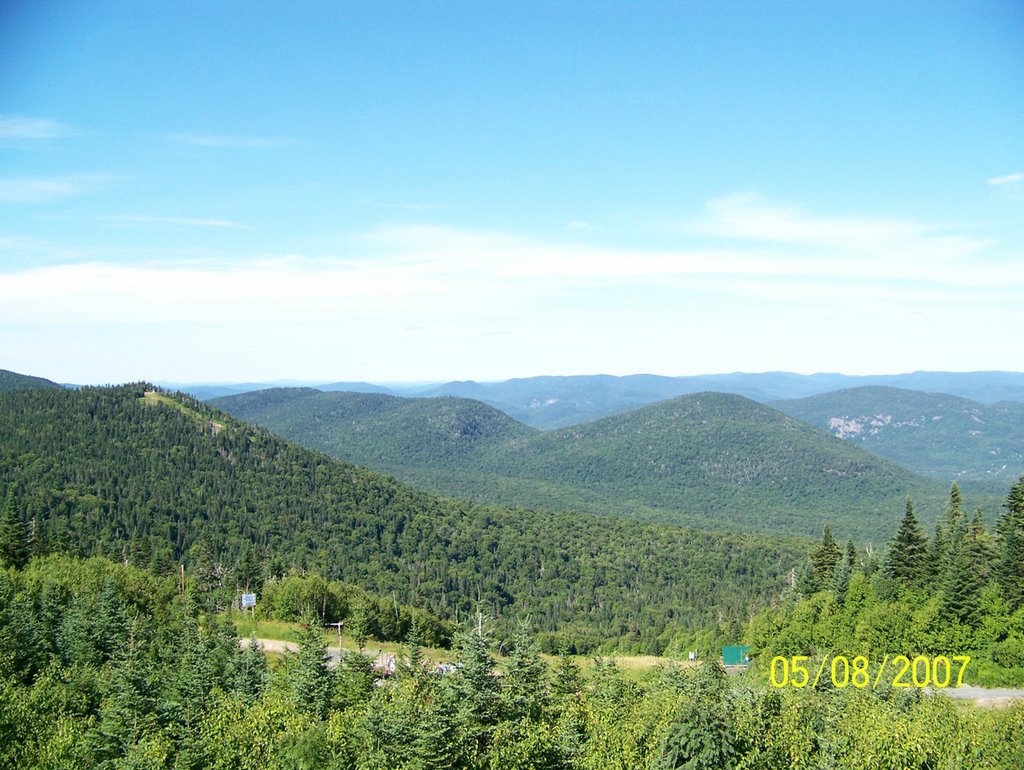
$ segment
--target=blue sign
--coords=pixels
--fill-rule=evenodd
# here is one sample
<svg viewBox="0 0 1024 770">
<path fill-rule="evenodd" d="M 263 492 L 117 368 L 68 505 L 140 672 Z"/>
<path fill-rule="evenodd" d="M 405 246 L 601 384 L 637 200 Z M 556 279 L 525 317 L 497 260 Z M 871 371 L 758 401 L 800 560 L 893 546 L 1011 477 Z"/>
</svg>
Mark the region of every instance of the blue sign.
<svg viewBox="0 0 1024 770">
<path fill-rule="evenodd" d="M 254 608 L 256 604 L 256 593 L 247 593 L 241 595 L 241 608 L 244 609 L 250 608 Z"/>
</svg>

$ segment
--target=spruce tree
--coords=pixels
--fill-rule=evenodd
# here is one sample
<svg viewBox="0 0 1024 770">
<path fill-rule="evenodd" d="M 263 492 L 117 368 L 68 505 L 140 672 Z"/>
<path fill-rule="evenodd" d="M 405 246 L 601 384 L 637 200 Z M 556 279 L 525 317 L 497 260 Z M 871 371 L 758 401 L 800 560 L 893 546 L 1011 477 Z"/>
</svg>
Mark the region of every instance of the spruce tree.
<svg viewBox="0 0 1024 770">
<path fill-rule="evenodd" d="M 1003 589 L 1004 594 L 1012 609 L 1016 609 L 1024 604 L 1024 474 L 1013 486 L 1004 505 L 1005 511 L 998 524 L 997 529 L 1000 538 L 997 568 L 997 577 Z"/>
<path fill-rule="evenodd" d="M 19 569 L 25 566 L 29 556 L 28 531 L 18 512 L 13 491 L 9 490 L 5 498 L 3 510 L 0 514 L 0 567 L 12 567 Z"/>
<path fill-rule="evenodd" d="M 830 583 L 834 570 L 841 554 L 840 548 L 833 537 L 830 526 L 826 524 L 823 529 L 822 538 L 818 546 L 811 552 L 810 557 L 813 566 L 815 578 L 819 585 L 825 585 Z"/>
<path fill-rule="evenodd" d="M 254 634 L 248 641 L 248 645 L 238 653 L 234 660 L 233 670 L 231 672 L 231 690 L 239 697 L 247 701 L 253 701 L 259 698 L 262 694 L 266 684 L 268 669 L 267 660 Z"/>
<path fill-rule="evenodd" d="M 524 719 L 539 721 L 547 711 L 551 703 L 551 683 L 547 665 L 540 655 L 539 649 L 535 641 L 524 626 L 519 626 L 513 641 L 513 649 L 509 659 L 506 673 L 501 679 L 501 690 L 506 720 Z"/>
<path fill-rule="evenodd" d="M 897 532 L 890 544 L 885 563 L 885 575 L 908 585 L 919 583 L 924 577 L 927 570 L 925 561 L 927 542 L 916 517 L 911 499 L 908 497 L 904 516 Z"/>
<path fill-rule="evenodd" d="M 501 704 L 499 685 L 493 673 L 493 663 L 490 653 L 490 641 L 479 613 L 476 628 L 462 634 L 458 659 L 459 670 L 453 680 L 453 685 L 458 697 L 460 709 L 459 719 L 463 731 L 469 739 L 474 757 L 484 757 L 492 733 L 500 718 Z"/>
<path fill-rule="evenodd" d="M 314 616 L 308 616 L 299 641 L 299 650 L 290 658 L 288 673 L 291 689 L 296 702 L 303 711 L 318 719 L 325 719 L 331 703 L 334 678 L 327 665 L 328 660 L 327 645 L 318 619 Z"/>
</svg>

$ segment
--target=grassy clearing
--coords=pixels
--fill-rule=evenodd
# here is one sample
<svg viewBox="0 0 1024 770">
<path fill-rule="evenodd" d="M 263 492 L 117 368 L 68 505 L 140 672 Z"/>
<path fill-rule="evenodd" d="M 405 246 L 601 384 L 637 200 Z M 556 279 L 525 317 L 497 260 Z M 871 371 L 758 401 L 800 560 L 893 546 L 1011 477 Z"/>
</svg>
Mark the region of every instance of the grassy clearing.
<svg viewBox="0 0 1024 770">
<path fill-rule="evenodd" d="M 627 678 L 641 680 L 659 668 L 672 665 L 693 666 L 689 662 L 665 657 L 646 655 L 631 656 L 620 655 L 616 656 L 570 656 L 586 676 L 594 667 L 596 658 L 613 662 Z M 300 640 L 302 630 L 301 624 L 269 620 L 253 620 L 250 616 L 238 614 L 234 620 L 236 631 L 240 638 L 255 638 L 292 642 Z M 383 653 L 404 654 L 405 646 L 401 643 L 369 640 L 363 652 L 375 657 Z M 423 648 L 424 657 L 433 662 L 453 662 L 457 656 L 457 651 L 438 648 Z M 323 633 L 324 641 L 330 649 L 338 649 L 339 639 L 336 631 L 325 629 Z M 357 649 L 355 641 L 344 633 L 341 638 L 341 648 L 351 652 Z M 558 660 L 557 656 L 543 655 L 549 666 L 555 666 Z M 496 655 L 495 660 L 500 663 L 503 659 Z"/>
<path fill-rule="evenodd" d="M 170 397 L 154 391 L 146 391 L 141 400 L 145 403 L 153 405 L 162 405 L 174 408 L 193 419 L 205 427 L 209 426 L 215 433 L 224 428 L 224 424 L 211 420 L 207 419 L 194 410 Z"/>
</svg>

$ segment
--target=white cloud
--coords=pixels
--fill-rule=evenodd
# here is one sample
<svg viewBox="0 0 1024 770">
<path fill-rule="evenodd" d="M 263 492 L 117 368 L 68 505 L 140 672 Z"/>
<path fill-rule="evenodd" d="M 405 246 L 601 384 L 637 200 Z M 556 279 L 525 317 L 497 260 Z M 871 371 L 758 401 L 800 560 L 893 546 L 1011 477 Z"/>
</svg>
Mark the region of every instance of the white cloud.
<svg viewBox="0 0 1024 770">
<path fill-rule="evenodd" d="M 1009 184 L 1013 184 L 1024 181 L 1024 173 L 1020 172 L 1016 172 L 1008 175 L 1003 176 L 993 177 L 987 180 L 987 184 L 995 186 L 1000 186 Z"/>
<path fill-rule="evenodd" d="M 160 224 L 186 226 L 244 229 L 248 229 L 248 226 L 234 221 L 214 218 L 201 218 L 162 216 L 139 215 L 118 215 L 107 217 L 108 220 L 117 222 L 147 224 Z"/>
<path fill-rule="evenodd" d="M 166 138 L 171 141 L 199 146 L 212 147 L 223 147 L 245 149 L 275 149 L 290 145 L 292 141 L 286 138 L 277 137 L 228 135 L 210 134 L 177 133 L 167 135 Z"/>
<path fill-rule="evenodd" d="M 20 179 L 0 179 L 0 203 L 37 203 L 54 201 L 80 194 L 82 190 L 81 184 L 76 180 L 64 178 L 24 178 Z"/>
<path fill-rule="evenodd" d="M 75 133 L 73 129 L 56 121 L 11 114 L 0 114 L 0 139 L 46 139 L 67 137 Z"/>
<path fill-rule="evenodd" d="M 192 367 L 197 349 L 241 377 L 247 365 L 278 366 L 274 376 L 302 376 L 391 378 L 512 376 L 543 371 L 680 371 L 677 360 L 706 371 L 743 368 L 799 368 L 797 360 L 836 361 L 835 368 L 879 371 L 896 366 L 939 368 L 949 339 L 970 339 L 974 363 L 946 362 L 945 367 L 991 365 L 1005 355 L 1005 339 L 991 332 L 1024 323 L 1019 297 L 1024 295 L 1024 261 L 958 232 L 909 221 L 815 216 L 804 209 L 745 198 L 715 201 L 686 231 L 701 233 L 700 248 L 615 248 L 584 242 L 547 241 L 510 233 L 429 226 L 382 226 L 346 241 L 341 256 L 256 255 L 228 258 L 212 254 L 121 264 L 96 259 L 0 271 L 0 330 L 36 328 L 38 339 L 63 339 L 52 328 L 95 328 L 97 339 L 140 337 L 139 328 L 182 348 L 181 367 Z M 143 351 L 153 365 L 132 375 L 174 379 L 160 351 Z M 930 359 L 906 357 L 930 345 Z M 703 345 L 699 364 L 688 352 Z"/>
<path fill-rule="evenodd" d="M 884 277 L 891 270 L 897 275 L 915 269 L 934 269 L 937 263 L 947 264 L 967 259 L 993 245 L 991 241 L 958 233 L 947 227 L 938 227 L 909 220 L 855 217 L 824 217 L 811 214 L 802 206 L 776 204 L 750 192 L 714 199 L 707 204 L 703 218 L 683 223 L 682 229 L 687 232 L 736 240 L 757 242 L 767 247 L 785 247 L 789 252 L 809 253 L 824 258 L 843 258 L 857 260 L 859 270 Z"/>
</svg>

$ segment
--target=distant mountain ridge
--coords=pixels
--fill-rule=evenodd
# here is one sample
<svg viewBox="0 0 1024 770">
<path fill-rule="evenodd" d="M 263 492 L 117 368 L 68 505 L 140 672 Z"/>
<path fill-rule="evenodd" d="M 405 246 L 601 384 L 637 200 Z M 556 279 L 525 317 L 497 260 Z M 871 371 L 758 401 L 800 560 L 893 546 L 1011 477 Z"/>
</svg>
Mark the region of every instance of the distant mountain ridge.
<svg viewBox="0 0 1024 770">
<path fill-rule="evenodd" d="M 762 403 L 800 398 L 838 390 L 864 386 L 884 386 L 954 395 L 987 404 L 1003 401 L 1024 402 L 1024 372 L 917 372 L 905 374 L 860 376 L 824 373 L 805 375 L 783 372 L 700 375 L 676 377 L 645 374 L 622 376 L 603 375 L 545 376 L 512 379 L 501 382 L 458 381 L 432 385 L 412 384 L 330 383 L 296 383 L 320 389 L 386 393 L 407 396 L 456 396 L 480 400 L 533 427 L 549 429 L 587 422 L 678 396 L 701 392 L 733 393 Z M 279 386 L 287 383 L 168 385 L 204 399 Z"/>
<path fill-rule="evenodd" d="M 4 391 L 40 388 L 59 389 L 63 386 L 45 378 L 21 374 L 0 368 L 0 392 Z"/>
<path fill-rule="evenodd" d="M 1024 466 L 1024 403 L 1006 401 L 988 405 L 955 396 L 884 387 L 868 386 L 798 399 L 772 402 L 772 406 L 787 414 L 933 478 L 985 485 L 995 493 L 1018 478 Z"/>
<path fill-rule="evenodd" d="M 442 494 L 501 504 L 640 517 L 715 529 L 814 535 L 826 520 L 841 522 L 846 531 L 870 539 L 888 532 L 908 493 L 922 502 L 942 499 L 947 488 L 749 399 L 730 394 L 706 393 L 683 396 L 582 425 L 542 432 L 523 425 L 482 402 L 450 397 L 404 399 L 376 394 L 321 393 L 308 389 L 284 389 L 216 399 L 210 404 L 302 444 Z"/>
</svg>

